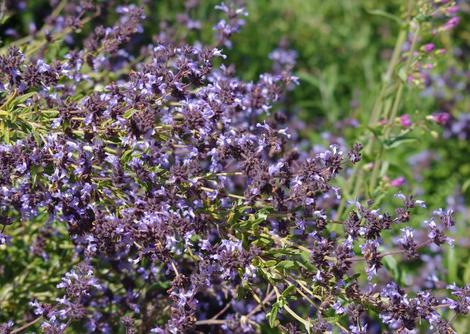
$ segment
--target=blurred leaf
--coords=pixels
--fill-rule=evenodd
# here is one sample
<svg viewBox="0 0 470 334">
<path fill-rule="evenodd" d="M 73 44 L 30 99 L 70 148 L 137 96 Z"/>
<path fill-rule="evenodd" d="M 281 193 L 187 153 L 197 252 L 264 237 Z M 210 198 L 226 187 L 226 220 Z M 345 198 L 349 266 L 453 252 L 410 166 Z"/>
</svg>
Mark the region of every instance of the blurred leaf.
<svg viewBox="0 0 470 334">
<path fill-rule="evenodd" d="M 282 296 L 283 298 L 287 298 L 289 296 L 296 290 L 295 286 L 291 285 L 289 286 L 282 292 Z"/>
<path fill-rule="evenodd" d="M 458 258 L 454 247 L 450 247 L 448 248 L 447 257 L 447 266 L 448 276 L 447 274 L 448 279 L 448 283 L 451 283 L 458 282 L 457 272 L 458 270 L 458 265 L 457 258 Z"/>
<path fill-rule="evenodd" d="M 469 179 L 465 181 L 462 186 L 462 192 L 466 192 L 469 189 L 470 185 L 470 179 Z"/>
<path fill-rule="evenodd" d="M 386 149 L 390 149 L 398 147 L 404 144 L 413 143 L 419 140 L 415 137 L 404 134 L 405 135 L 400 135 L 390 139 L 384 141 L 384 145 Z"/>
<path fill-rule="evenodd" d="M 385 256 L 382 261 L 383 261 L 384 266 L 389 270 L 390 270 L 393 276 L 394 280 L 397 280 L 395 281 L 400 282 L 401 275 L 400 271 L 398 267 L 398 264 L 396 260 L 393 256 Z"/>
<path fill-rule="evenodd" d="M 370 14 L 375 15 L 383 17 L 390 19 L 394 21 L 400 25 L 402 25 L 404 24 L 403 20 L 399 17 L 388 12 L 378 9 L 375 9 L 371 10 L 365 10 Z"/>
</svg>

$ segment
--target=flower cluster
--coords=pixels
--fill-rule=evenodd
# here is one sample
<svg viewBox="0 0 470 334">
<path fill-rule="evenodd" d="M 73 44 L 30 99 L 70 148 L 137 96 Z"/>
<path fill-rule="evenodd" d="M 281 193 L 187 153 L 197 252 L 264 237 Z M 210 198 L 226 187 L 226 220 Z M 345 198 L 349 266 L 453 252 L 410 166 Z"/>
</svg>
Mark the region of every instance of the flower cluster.
<svg viewBox="0 0 470 334">
<path fill-rule="evenodd" d="M 415 58 L 412 64 L 410 64 L 411 70 L 407 77 L 408 82 L 414 85 L 424 85 L 428 82 L 431 71 L 435 66 L 438 59 L 442 57 L 447 51 L 443 48 L 439 48 L 434 41 L 437 35 L 453 30 L 459 25 L 460 21 L 459 12 L 460 8 L 455 1 L 419 1 L 418 8 L 417 24 L 424 21 L 419 28 L 416 27 L 414 33 L 410 38 L 410 45 L 413 45 L 413 40 L 415 40 L 415 44 L 421 44 L 417 48 L 409 50 Z M 419 29 L 424 30 L 430 34 L 428 42 L 418 41 L 421 33 Z"/>
</svg>

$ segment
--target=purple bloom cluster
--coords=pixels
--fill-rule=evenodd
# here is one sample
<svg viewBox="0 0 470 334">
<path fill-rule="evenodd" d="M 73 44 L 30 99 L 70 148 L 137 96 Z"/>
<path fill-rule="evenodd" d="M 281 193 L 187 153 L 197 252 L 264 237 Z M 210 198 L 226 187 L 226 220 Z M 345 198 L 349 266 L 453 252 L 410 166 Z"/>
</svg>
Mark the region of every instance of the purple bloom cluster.
<svg viewBox="0 0 470 334">
<path fill-rule="evenodd" d="M 431 72 L 436 65 L 436 61 L 446 53 L 446 49 L 438 48 L 434 42 L 436 35 L 444 33 L 453 30 L 459 25 L 460 21 L 459 12 L 461 7 L 454 1 L 423 1 L 418 4 L 419 19 L 413 22 L 415 26 L 421 21 L 427 21 L 430 23 L 428 26 L 424 25 L 419 28 L 425 30 L 428 34 L 423 34 L 419 29 L 410 34 L 408 42 L 406 46 L 408 48 L 417 42 L 422 45 L 418 48 L 414 48 L 410 51 L 415 59 L 413 63 L 409 65 L 411 70 L 408 74 L 407 80 L 410 84 L 424 86 L 429 84 Z M 423 44 L 421 34 L 429 36 L 430 41 Z"/>
<path fill-rule="evenodd" d="M 248 13 L 242 5 L 237 6 L 236 0 L 227 4 L 223 2 L 214 8 L 221 11 L 226 15 L 226 18 L 220 20 L 214 27 L 217 37 L 218 44 L 230 48 L 232 47 L 231 36 L 242 28 L 245 23 L 244 17 L 248 15 Z"/>
</svg>

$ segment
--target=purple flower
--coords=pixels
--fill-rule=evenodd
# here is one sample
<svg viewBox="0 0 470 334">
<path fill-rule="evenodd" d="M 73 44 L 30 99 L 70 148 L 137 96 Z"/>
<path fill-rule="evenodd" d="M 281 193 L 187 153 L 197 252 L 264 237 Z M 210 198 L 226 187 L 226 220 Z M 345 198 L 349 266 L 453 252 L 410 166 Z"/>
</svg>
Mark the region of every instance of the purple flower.
<svg viewBox="0 0 470 334">
<path fill-rule="evenodd" d="M 400 123 L 403 127 L 407 128 L 411 127 L 412 123 L 410 116 L 407 114 L 405 114 L 400 117 Z"/>
<path fill-rule="evenodd" d="M 402 233 L 402 237 L 400 240 L 400 242 L 407 255 L 409 258 L 413 258 L 417 257 L 417 246 L 418 246 L 415 240 L 415 236 L 413 230 L 409 228 L 403 228 L 405 229 L 401 229 Z"/>
<path fill-rule="evenodd" d="M 442 30 L 444 30 L 445 31 L 454 29 L 460 22 L 460 17 L 456 16 L 451 18 L 442 26 Z"/>
<path fill-rule="evenodd" d="M 429 53 L 433 51 L 435 49 L 435 45 L 433 43 L 429 43 L 424 45 L 423 44 L 422 48 L 425 52 Z"/>
<path fill-rule="evenodd" d="M 5 233 L 0 233 L 0 245 L 2 245 L 7 244 L 7 245 L 11 243 L 11 241 L 12 237 L 4 234 Z"/>
<path fill-rule="evenodd" d="M 399 187 L 403 186 L 406 182 L 406 179 L 402 176 L 400 176 L 390 181 L 390 185 L 393 187 Z"/>
<path fill-rule="evenodd" d="M 437 112 L 439 113 L 435 113 L 430 116 L 430 119 L 436 123 L 442 125 L 446 125 L 448 122 L 450 118 L 450 114 L 446 112 Z"/>
</svg>

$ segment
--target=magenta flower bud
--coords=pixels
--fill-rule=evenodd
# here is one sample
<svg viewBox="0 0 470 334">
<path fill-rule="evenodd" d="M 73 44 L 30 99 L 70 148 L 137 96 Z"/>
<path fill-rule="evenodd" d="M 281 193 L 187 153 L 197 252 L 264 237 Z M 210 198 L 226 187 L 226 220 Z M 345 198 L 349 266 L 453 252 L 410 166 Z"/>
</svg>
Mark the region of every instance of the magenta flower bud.
<svg viewBox="0 0 470 334">
<path fill-rule="evenodd" d="M 451 15 L 454 15 L 458 13 L 460 9 L 458 5 L 454 5 L 456 6 L 452 6 L 448 8 L 447 9 L 447 13 Z"/>
<path fill-rule="evenodd" d="M 406 183 L 406 179 L 402 176 L 399 177 L 394 179 L 390 181 L 390 185 L 393 187 L 400 187 L 402 186 Z"/>
<path fill-rule="evenodd" d="M 409 115 L 407 114 L 405 114 L 400 117 L 400 123 L 403 127 L 407 128 L 411 126 L 412 124 L 412 122 Z"/>
<path fill-rule="evenodd" d="M 444 29 L 442 30 L 451 30 L 455 28 L 460 22 L 460 17 L 453 17 L 446 22 L 442 28 Z"/>
<path fill-rule="evenodd" d="M 429 43 L 424 45 L 423 44 L 422 48 L 424 51 L 428 53 L 433 51 L 435 49 L 435 45 L 433 43 Z"/>
<path fill-rule="evenodd" d="M 450 114 L 446 112 L 439 112 L 431 115 L 431 120 L 441 125 L 445 125 L 449 120 L 450 118 Z"/>
<path fill-rule="evenodd" d="M 382 119 L 379 121 L 379 125 L 382 126 L 383 126 L 387 125 L 388 121 L 387 119 Z"/>
</svg>

